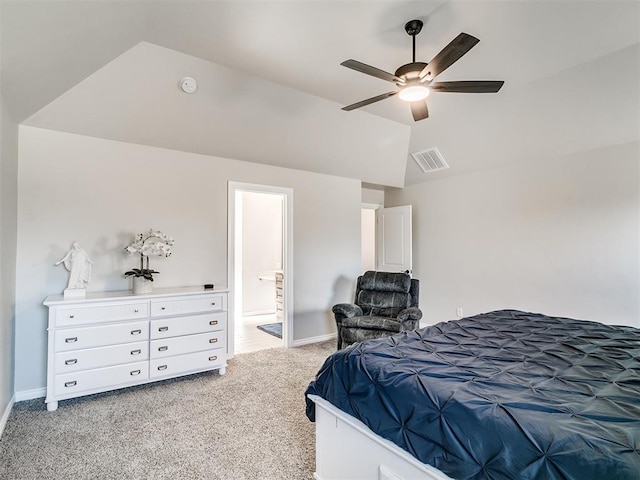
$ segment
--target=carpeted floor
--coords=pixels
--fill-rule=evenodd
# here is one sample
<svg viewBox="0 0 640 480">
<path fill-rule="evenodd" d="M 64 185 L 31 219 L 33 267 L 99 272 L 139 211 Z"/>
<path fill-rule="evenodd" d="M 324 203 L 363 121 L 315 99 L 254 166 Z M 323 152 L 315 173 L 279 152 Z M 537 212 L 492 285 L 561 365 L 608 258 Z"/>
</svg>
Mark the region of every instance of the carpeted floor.
<svg viewBox="0 0 640 480">
<path fill-rule="evenodd" d="M 335 350 L 335 341 L 288 349 L 273 349 L 238 355 L 230 362 L 225 377 L 212 372 L 60 402 L 57 412 L 47 412 L 42 398 L 15 404 L 0 442 L 0 478 L 25 480 L 66 479 L 123 479 L 294 480 L 311 479 L 315 463 L 314 425 L 305 416 L 304 390 L 328 355 Z"/>
</svg>

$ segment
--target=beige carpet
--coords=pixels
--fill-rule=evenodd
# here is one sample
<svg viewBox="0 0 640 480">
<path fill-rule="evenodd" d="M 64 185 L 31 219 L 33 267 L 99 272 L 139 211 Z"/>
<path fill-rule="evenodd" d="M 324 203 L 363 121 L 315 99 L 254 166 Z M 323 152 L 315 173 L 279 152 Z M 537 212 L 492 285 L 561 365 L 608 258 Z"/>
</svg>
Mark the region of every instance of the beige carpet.
<svg viewBox="0 0 640 480">
<path fill-rule="evenodd" d="M 17 403 L 13 409 L 0 442 L 0 479 L 207 479 L 212 480 L 311 479 L 315 463 L 314 425 L 305 416 L 304 390 L 326 358 L 336 348 L 332 341 L 290 349 L 273 349 L 238 355 L 230 362 L 225 377 L 212 372 L 60 402 L 57 412 L 47 412 L 42 399 Z"/>
</svg>

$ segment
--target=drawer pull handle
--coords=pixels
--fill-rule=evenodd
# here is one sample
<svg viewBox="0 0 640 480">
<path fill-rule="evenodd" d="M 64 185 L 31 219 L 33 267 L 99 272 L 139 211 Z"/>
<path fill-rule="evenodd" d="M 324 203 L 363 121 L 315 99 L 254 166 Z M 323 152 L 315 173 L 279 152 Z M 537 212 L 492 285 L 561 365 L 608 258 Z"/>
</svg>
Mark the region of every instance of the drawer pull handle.
<svg viewBox="0 0 640 480">
<path fill-rule="evenodd" d="M 138 313 L 140 311 L 138 309 L 134 309 L 134 313 Z"/>
<path fill-rule="evenodd" d="M 141 354 L 141 350 L 139 349 L 131 351 L 131 355 L 137 355 Z"/>
<path fill-rule="evenodd" d="M 67 343 L 73 343 L 77 341 L 77 337 L 68 337 L 70 338 L 66 338 L 65 341 Z"/>
<path fill-rule="evenodd" d="M 168 346 L 160 346 L 158 349 L 158 351 L 166 351 L 168 350 Z"/>
<path fill-rule="evenodd" d="M 65 387 L 72 387 L 77 385 L 77 381 L 68 381 L 70 382 L 65 382 Z"/>
<path fill-rule="evenodd" d="M 217 325 L 218 323 L 218 321 L 217 320 L 213 320 L 208 323 L 211 325 Z"/>
<path fill-rule="evenodd" d="M 216 305 L 216 302 L 212 302 L 211 305 L 214 306 Z"/>
<path fill-rule="evenodd" d="M 165 307 L 161 307 L 161 311 L 162 309 L 163 311 L 167 308 Z"/>
<path fill-rule="evenodd" d="M 209 359 L 209 361 L 213 361 L 217 360 L 218 357 L 216 356 L 210 356 Z"/>
<path fill-rule="evenodd" d="M 74 319 L 76 317 L 73 315 L 69 315 L 70 320 L 71 319 Z"/>
<path fill-rule="evenodd" d="M 161 365 L 157 367 L 157 370 L 162 371 L 162 370 L 166 370 L 167 369 L 167 365 Z"/>
<path fill-rule="evenodd" d="M 130 374 L 132 376 L 139 375 L 141 372 L 142 371 L 138 369 L 138 370 L 131 371 Z"/>
<path fill-rule="evenodd" d="M 209 341 L 209 343 L 217 343 L 218 341 L 218 339 L 216 338 L 211 338 Z"/>
<path fill-rule="evenodd" d="M 157 330 L 160 332 L 164 332 L 168 331 L 168 327 L 164 326 L 166 327 L 161 327 Z"/>
<path fill-rule="evenodd" d="M 77 363 L 79 361 L 76 359 L 70 359 L 65 361 L 65 365 L 73 365 Z"/>
<path fill-rule="evenodd" d="M 137 335 L 141 334 L 141 329 L 131 330 L 131 335 Z"/>
</svg>

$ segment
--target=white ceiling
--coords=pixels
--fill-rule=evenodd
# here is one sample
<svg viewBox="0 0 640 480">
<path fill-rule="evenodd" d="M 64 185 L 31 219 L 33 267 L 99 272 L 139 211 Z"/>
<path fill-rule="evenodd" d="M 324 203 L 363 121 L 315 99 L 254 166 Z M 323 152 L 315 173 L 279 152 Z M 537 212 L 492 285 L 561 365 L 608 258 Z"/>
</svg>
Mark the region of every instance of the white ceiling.
<svg viewBox="0 0 640 480">
<path fill-rule="evenodd" d="M 453 175 L 513 162 L 546 159 L 640 139 L 640 2 L 636 1 L 329 1 L 19 1 L 3 1 L 1 31 L 2 93 L 16 121 L 80 133 L 358 178 L 371 183 L 397 186 Z M 119 95 L 126 83 L 102 96 L 107 79 L 127 79 L 125 61 L 119 71 L 97 71 L 124 53 L 146 48 L 166 58 L 167 79 L 190 61 L 152 49 L 153 45 L 170 49 L 233 70 L 235 81 L 216 85 L 219 101 L 238 94 L 239 82 L 246 80 L 253 90 L 233 116 L 233 126 L 226 135 L 205 135 L 201 125 L 221 125 L 231 114 L 214 103 L 211 108 L 182 112 L 181 126 L 172 125 L 171 139 L 152 119 L 153 111 L 136 118 L 125 133 L 109 127 L 119 108 L 125 108 L 137 95 Z M 339 66 L 349 57 L 391 72 L 411 59 L 411 38 L 402 30 L 406 20 L 421 18 L 426 24 L 417 39 L 418 61 L 428 61 L 462 30 L 482 41 L 438 80 L 501 79 L 507 83 L 498 94 L 433 94 L 429 99 L 430 118 L 414 123 L 407 105 L 395 97 L 353 112 L 342 112 L 339 107 L 394 89 L 394 85 Z M 415 166 L 408 153 L 433 146 L 438 147 L 452 169 L 426 177 Z M 283 152 L 281 143 L 260 141 L 265 152 L 240 148 L 261 131 L 261 124 L 271 136 L 299 138 L 299 144 Z M 291 109 L 306 104 L 304 121 L 283 119 L 282 104 Z M 161 89 L 147 89 L 142 75 L 133 83 L 151 101 L 150 90 L 163 107 Z M 78 107 L 89 91 L 94 99 L 86 112 Z M 316 154 L 301 157 L 305 141 L 309 150 L 322 146 Z M 323 142 L 309 136 L 310 128 L 322 134 Z M 381 160 L 386 155 L 394 172 L 386 171 Z M 319 110 L 316 124 L 308 115 Z M 390 152 L 378 149 L 391 142 Z"/>
</svg>

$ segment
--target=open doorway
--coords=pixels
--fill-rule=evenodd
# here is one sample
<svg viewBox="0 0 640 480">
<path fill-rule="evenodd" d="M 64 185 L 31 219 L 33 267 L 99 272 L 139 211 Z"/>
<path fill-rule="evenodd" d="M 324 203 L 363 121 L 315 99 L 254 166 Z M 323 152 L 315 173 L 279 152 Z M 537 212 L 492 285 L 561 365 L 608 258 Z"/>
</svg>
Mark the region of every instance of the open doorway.
<svg viewBox="0 0 640 480">
<path fill-rule="evenodd" d="M 231 289 L 230 300 L 229 336 L 230 354 L 242 353 L 290 345 L 289 298 L 288 293 L 292 280 L 289 274 L 291 262 L 291 190 L 275 187 L 229 182 L 229 285 Z"/>
</svg>

